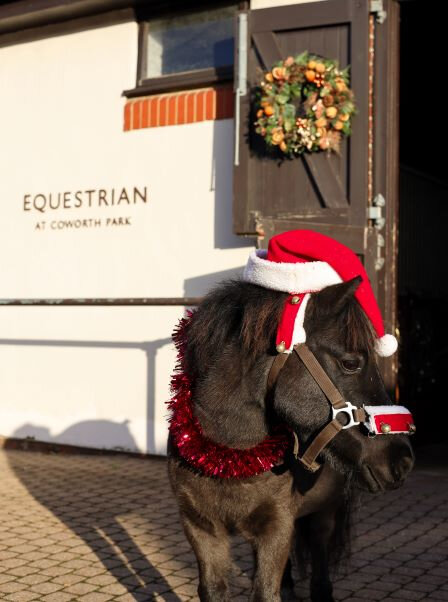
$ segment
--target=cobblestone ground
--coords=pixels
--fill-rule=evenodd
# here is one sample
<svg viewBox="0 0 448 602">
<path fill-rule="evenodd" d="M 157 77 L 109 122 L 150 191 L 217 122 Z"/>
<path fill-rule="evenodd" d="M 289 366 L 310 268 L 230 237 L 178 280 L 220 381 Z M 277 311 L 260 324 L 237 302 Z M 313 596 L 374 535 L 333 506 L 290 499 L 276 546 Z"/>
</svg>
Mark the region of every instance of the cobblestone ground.
<svg viewBox="0 0 448 602">
<path fill-rule="evenodd" d="M 18 451 L 0 451 L 1 486 L 0 501 L 0 599 L 15 602 L 62 602 L 77 601 L 88 602 L 162 600 L 171 601 L 196 600 L 196 569 L 193 556 L 178 523 L 177 510 L 168 485 L 165 460 L 159 459 L 142 459 L 123 456 L 74 456 Z M 403 489 L 377 497 L 369 497 L 364 503 L 350 569 L 334 581 L 337 600 L 434 600 L 448 600 L 448 470 L 421 468 L 414 472 Z M 232 600 L 247 600 L 252 557 L 248 545 L 236 539 L 232 550 L 235 560 Z M 297 600 L 307 600 L 307 584 L 301 581 L 297 587 Z"/>
</svg>

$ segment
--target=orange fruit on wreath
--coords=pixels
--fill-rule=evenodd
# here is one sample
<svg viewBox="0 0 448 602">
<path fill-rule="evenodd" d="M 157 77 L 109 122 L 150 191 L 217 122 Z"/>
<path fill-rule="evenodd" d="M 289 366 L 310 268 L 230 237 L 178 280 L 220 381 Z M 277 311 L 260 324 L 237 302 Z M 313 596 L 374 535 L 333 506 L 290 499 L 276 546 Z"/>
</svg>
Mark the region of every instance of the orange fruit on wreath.
<svg viewBox="0 0 448 602">
<path fill-rule="evenodd" d="M 286 69 L 283 67 L 275 67 L 272 71 L 273 77 L 278 80 L 285 79 L 286 73 Z"/>
<path fill-rule="evenodd" d="M 272 132 L 272 142 L 274 145 L 278 145 L 282 142 L 284 141 L 284 134 L 282 128 L 275 128 Z"/>
<path fill-rule="evenodd" d="M 308 70 L 305 72 L 305 76 L 307 80 L 307 81 L 312 82 L 315 80 L 316 76 L 316 72 L 313 70 Z"/>
</svg>

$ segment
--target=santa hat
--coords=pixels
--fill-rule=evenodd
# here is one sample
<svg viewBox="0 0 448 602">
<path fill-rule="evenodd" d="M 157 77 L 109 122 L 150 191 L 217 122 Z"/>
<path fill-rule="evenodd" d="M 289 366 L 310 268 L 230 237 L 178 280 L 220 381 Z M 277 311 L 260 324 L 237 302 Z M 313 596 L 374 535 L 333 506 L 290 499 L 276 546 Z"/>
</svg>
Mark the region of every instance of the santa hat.
<svg viewBox="0 0 448 602">
<path fill-rule="evenodd" d="M 306 334 L 303 327 L 306 307 L 310 294 L 319 291 L 328 286 L 348 281 L 357 276 L 361 276 L 362 280 L 355 292 L 355 296 L 369 319 L 377 336 L 375 347 L 377 353 L 381 356 L 390 356 L 397 350 L 397 340 L 393 335 L 385 334 L 382 317 L 365 269 L 356 254 L 346 246 L 327 236 L 311 230 L 293 230 L 272 237 L 266 250 L 256 250 L 250 256 L 242 278 L 246 281 L 270 289 L 289 293 L 278 328 L 276 345 L 279 352 L 290 352 L 295 344 L 305 342 Z"/>
</svg>

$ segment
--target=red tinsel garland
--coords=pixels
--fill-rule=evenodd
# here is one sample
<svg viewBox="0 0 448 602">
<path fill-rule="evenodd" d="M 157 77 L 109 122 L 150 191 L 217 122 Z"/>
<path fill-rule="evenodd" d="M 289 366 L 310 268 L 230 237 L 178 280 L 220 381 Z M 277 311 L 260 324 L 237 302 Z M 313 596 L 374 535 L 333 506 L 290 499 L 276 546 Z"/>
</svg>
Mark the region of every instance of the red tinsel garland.
<svg viewBox="0 0 448 602">
<path fill-rule="evenodd" d="M 203 435 L 201 427 L 193 412 L 192 383 L 185 370 L 184 361 L 184 356 L 187 339 L 187 331 L 194 312 L 189 312 L 187 317 L 181 319 L 173 335 L 173 340 L 178 351 L 177 364 L 171 382 L 172 397 L 168 405 L 171 413 L 169 429 L 174 443 L 180 456 L 196 469 L 206 476 L 224 478 L 248 478 L 270 470 L 283 458 L 290 441 L 288 433 L 285 429 L 279 429 L 276 434 L 270 436 L 254 447 L 247 449 L 239 449 L 231 448 L 215 443 Z"/>
</svg>

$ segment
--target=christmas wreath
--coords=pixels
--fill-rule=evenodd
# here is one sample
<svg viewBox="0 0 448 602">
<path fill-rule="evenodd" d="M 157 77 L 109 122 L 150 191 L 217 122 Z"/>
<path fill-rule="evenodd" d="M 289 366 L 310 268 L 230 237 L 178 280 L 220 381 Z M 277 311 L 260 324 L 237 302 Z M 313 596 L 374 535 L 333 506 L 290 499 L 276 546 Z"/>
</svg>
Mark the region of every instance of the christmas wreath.
<svg viewBox="0 0 448 602">
<path fill-rule="evenodd" d="M 279 148 L 282 153 L 289 156 L 299 155 L 306 151 L 311 152 L 323 150 L 339 152 L 342 136 L 349 136 L 351 132 L 351 118 L 356 112 L 353 92 L 349 87 L 349 66 L 341 71 L 337 61 L 323 58 L 306 51 L 295 57 L 290 56 L 279 62 L 269 71 L 264 74 L 263 80 L 256 89 L 255 102 L 256 120 L 255 124 L 256 132 L 262 136 L 268 146 Z"/>
</svg>

